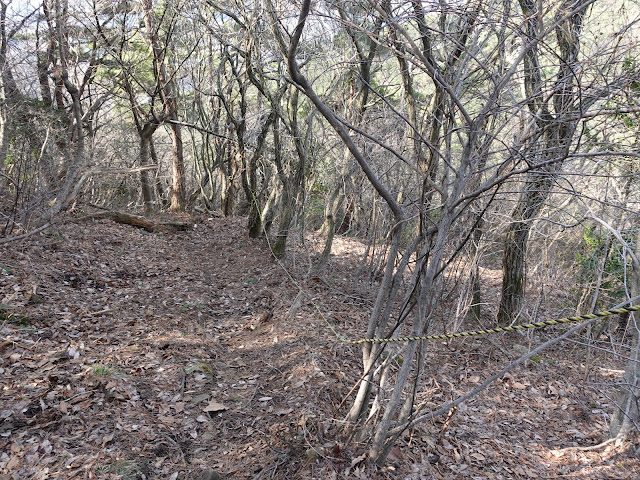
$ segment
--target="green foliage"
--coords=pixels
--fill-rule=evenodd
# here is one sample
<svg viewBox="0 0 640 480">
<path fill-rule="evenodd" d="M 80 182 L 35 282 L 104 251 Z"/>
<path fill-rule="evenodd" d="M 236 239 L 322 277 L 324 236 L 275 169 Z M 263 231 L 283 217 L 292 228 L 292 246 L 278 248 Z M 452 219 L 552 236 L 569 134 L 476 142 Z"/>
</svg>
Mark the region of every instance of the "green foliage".
<svg viewBox="0 0 640 480">
<path fill-rule="evenodd" d="M 113 374 L 113 369 L 107 365 L 100 363 L 95 363 L 92 368 L 92 373 L 96 376 L 109 376 Z"/>
<path fill-rule="evenodd" d="M 625 113 L 621 114 L 620 113 L 620 117 L 626 127 L 631 129 L 632 128 L 637 128 L 638 124 L 637 119 L 630 115 Z"/>
<path fill-rule="evenodd" d="M 399 242 L 402 247 L 407 247 L 415 237 L 418 233 L 419 227 L 419 219 L 416 218 L 406 222 L 405 223 L 400 233 L 400 237 Z"/>
<path fill-rule="evenodd" d="M 25 327 L 31 324 L 32 320 L 28 317 L 20 314 L 11 312 L 15 307 L 5 304 L 0 303 L 0 321 L 5 321 L 16 326 L 21 327 Z M 23 328 L 19 329 L 23 331 Z"/>
<path fill-rule="evenodd" d="M 578 284 L 586 286 L 593 284 L 597 278 L 604 259 L 604 266 L 601 287 L 603 295 L 603 300 L 621 298 L 624 294 L 625 270 L 624 252 L 621 245 L 612 238 L 609 238 L 609 234 L 596 227 L 590 225 L 584 229 L 580 245 L 576 254 Z M 638 232 L 632 231 L 625 231 L 622 235 L 624 241 L 632 244 Z"/>
<path fill-rule="evenodd" d="M 580 275 L 583 280 L 591 280 L 595 278 L 600 260 L 604 252 L 606 240 L 603 236 L 596 231 L 593 226 L 587 226 L 583 232 L 580 248 L 576 255 L 576 260 L 580 268 Z"/>
<path fill-rule="evenodd" d="M 121 460 L 99 467 L 98 470 L 104 473 L 108 473 L 117 475 L 124 480 L 133 479 L 137 478 L 137 474 L 140 470 L 139 466 L 136 462 L 129 460 Z"/>
<path fill-rule="evenodd" d="M 308 227 L 312 229 L 319 229 L 325 220 L 325 206 L 330 189 L 329 186 L 321 182 L 315 182 L 312 187 L 305 206 L 305 222 Z"/>
<path fill-rule="evenodd" d="M 188 311 L 198 310 L 203 311 L 207 310 L 208 308 L 207 306 L 202 304 L 203 303 L 195 302 L 182 302 L 180 305 L 180 311 L 181 313 L 185 313 Z"/>
<path fill-rule="evenodd" d="M 329 190 L 327 186 L 321 183 L 314 183 L 311 189 L 311 194 L 324 194 L 328 193 Z"/>
<path fill-rule="evenodd" d="M 630 56 L 627 56 L 623 62 L 622 68 L 625 73 L 631 77 L 635 77 L 640 70 L 637 60 Z M 640 94 L 640 81 L 634 81 L 629 84 L 629 86 L 632 92 L 636 94 Z"/>
</svg>

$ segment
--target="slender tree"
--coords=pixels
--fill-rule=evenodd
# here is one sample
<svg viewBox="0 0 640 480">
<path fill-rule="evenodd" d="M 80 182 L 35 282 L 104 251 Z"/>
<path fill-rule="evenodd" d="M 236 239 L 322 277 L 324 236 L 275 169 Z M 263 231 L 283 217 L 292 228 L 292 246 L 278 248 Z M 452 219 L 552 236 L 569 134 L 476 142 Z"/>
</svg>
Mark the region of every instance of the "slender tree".
<svg viewBox="0 0 640 480">
<path fill-rule="evenodd" d="M 542 5 L 532 0 L 519 0 L 520 6 L 526 18 L 525 32 L 528 38 L 537 39 L 535 44 L 527 52 L 524 58 L 524 86 L 530 117 L 526 122 L 528 127 L 523 133 L 523 147 L 519 152 L 529 164 L 542 165 L 528 173 L 520 198 L 511 214 L 512 221 L 506 231 L 502 267 L 503 273 L 502 292 L 498 316 L 499 323 L 508 324 L 516 319 L 523 305 L 525 281 L 525 263 L 529 233 L 532 222 L 540 212 L 557 176 L 569 154 L 580 118 L 580 94 L 577 89 L 576 73 L 580 71 L 580 35 L 584 17 L 591 2 L 577 4 L 573 1 L 567 0 L 557 12 L 554 19 L 558 63 L 557 72 L 550 88 L 543 79 L 541 53 L 544 38 L 541 20 L 545 12 L 541 11 Z"/>
<path fill-rule="evenodd" d="M 141 4 L 148 38 L 153 57 L 154 71 L 158 91 L 162 100 L 164 120 L 168 123 L 171 135 L 173 149 L 172 156 L 171 185 L 171 210 L 179 210 L 185 209 L 185 171 L 183 149 L 182 130 L 178 118 L 178 100 L 174 78 L 167 72 L 167 48 L 161 45 L 159 35 L 159 28 L 153 8 L 153 0 L 142 0 Z M 166 16 L 174 22 L 176 13 L 167 7 Z"/>
</svg>

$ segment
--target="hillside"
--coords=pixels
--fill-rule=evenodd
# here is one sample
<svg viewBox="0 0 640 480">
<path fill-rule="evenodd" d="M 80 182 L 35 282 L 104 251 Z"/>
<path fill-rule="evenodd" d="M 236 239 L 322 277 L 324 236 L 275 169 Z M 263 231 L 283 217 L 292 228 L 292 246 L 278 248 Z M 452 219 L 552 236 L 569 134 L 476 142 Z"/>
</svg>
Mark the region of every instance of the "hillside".
<svg viewBox="0 0 640 480">
<path fill-rule="evenodd" d="M 0 246 L 0 439 L 0 479 L 96 478 L 105 479 L 212 479 L 216 478 L 287 479 L 390 478 L 413 479 L 627 479 L 640 478 L 640 463 L 629 447 L 608 445 L 592 448 L 605 440 L 613 402 L 602 385 L 619 379 L 623 365 L 605 352 L 591 352 L 589 377 L 585 380 L 585 349 L 574 343 L 561 344 L 515 370 L 462 407 L 407 433 L 393 450 L 386 467 L 377 471 L 365 461 L 366 446 L 340 436 L 351 390 L 361 373 L 360 348 L 340 342 L 339 336 L 358 338 L 363 334 L 376 289 L 356 277 L 364 247 L 352 238 L 337 238 L 326 278 L 306 277 L 311 257 L 322 247 L 311 234 L 281 265 L 272 258 L 266 241 L 247 238 L 245 219 L 196 217 L 194 230 L 177 233 L 155 233 L 77 214 L 50 229 L 18 244 Z M 429 410 L 470 390 L 497 370 L 560 330 L 546 330 L 433 343 L 427 363 L 424 389 L 417 404 Z M 489 297 L 499 282 L 487 268 L 485 281 Z M 567 312 L 547 306 L 542 321 Z"/>
</svg>

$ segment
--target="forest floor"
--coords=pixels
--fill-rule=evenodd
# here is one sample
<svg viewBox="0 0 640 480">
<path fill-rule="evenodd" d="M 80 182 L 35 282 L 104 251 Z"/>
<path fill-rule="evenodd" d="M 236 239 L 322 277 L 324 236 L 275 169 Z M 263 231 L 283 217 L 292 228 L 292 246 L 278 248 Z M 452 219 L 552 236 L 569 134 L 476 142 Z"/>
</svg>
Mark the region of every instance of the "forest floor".
<svg viewBox="0 0 640 480">
<path fill-rule="evenodd" d="M 640 479 L 640 464 L 631 447 L 610 444 L 590 449 L 606 440 L 613 404 L 611 383 L 620 380 L 624 363 L 604 350 L 593 350 L 588 360 L 583 346 L 575 342 L 556 345 L 513 371 L 456 410 L 407 432 L 391 453 L 386 466 L 378 471 L 365 461 L 366 445 L 343 441 L 341 434 L 350 392 L 361 371 L 360 348 L 339 342 L 339 336 L 362 337 L 377 289 L 359 276 L 364 246 L 353 239 L 337 237 L 326 277 L 306 277 L 311 260 L 321 248 L 320 239 L 310 234 L 281 265 L 271 257 L 266 240 L 248 239 L 244 219 L 197 217 L 194 229 L 177 233 L 154 233 L 77 213 L 42 233 L 0 249 L 0 479 L 356 479 Z M 432 343 L 420 404 L 430 410 L 470 390 L 511 361 L 559 332 L 559 328 Z M 484 270 L 485 300 L 493 305 L 498 297 L 499 279 L 496 271 Z M 537 319 L 545 320 L 574 313 L 559 303 L 555 311 L 539 310 Z M 484 323 L 487 327 L 493 324 L 490 308 Z M 460 324 L 460 330 L 479 326 Z"/>
</svg>

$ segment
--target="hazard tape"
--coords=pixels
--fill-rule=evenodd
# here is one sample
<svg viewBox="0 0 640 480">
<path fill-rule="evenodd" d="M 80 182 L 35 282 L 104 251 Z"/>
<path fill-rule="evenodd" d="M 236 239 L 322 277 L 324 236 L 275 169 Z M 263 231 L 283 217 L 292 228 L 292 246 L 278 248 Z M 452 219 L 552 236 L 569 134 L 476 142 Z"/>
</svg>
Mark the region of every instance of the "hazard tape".
<svg viewBox="0 0 640 480">
<path fill-rule="evenodd" d="M 613 309 L 595 313 L 569 317 L 558 319 L 533 323 L 517 325 L 506 327 L 500 327 L 484 330 L 477 330 L 454 333 L 413 337 L 377 338 L 364 338 L 356 340 L 341 339 L 345 343 L 349 344 L 384 343 L 422 341 L 445 339 L 451 339 L 477 336 L 531 329 L 578 322 L 591 319 L 632 312 L 640 310 L 640 305 Z"/>
</svg>

